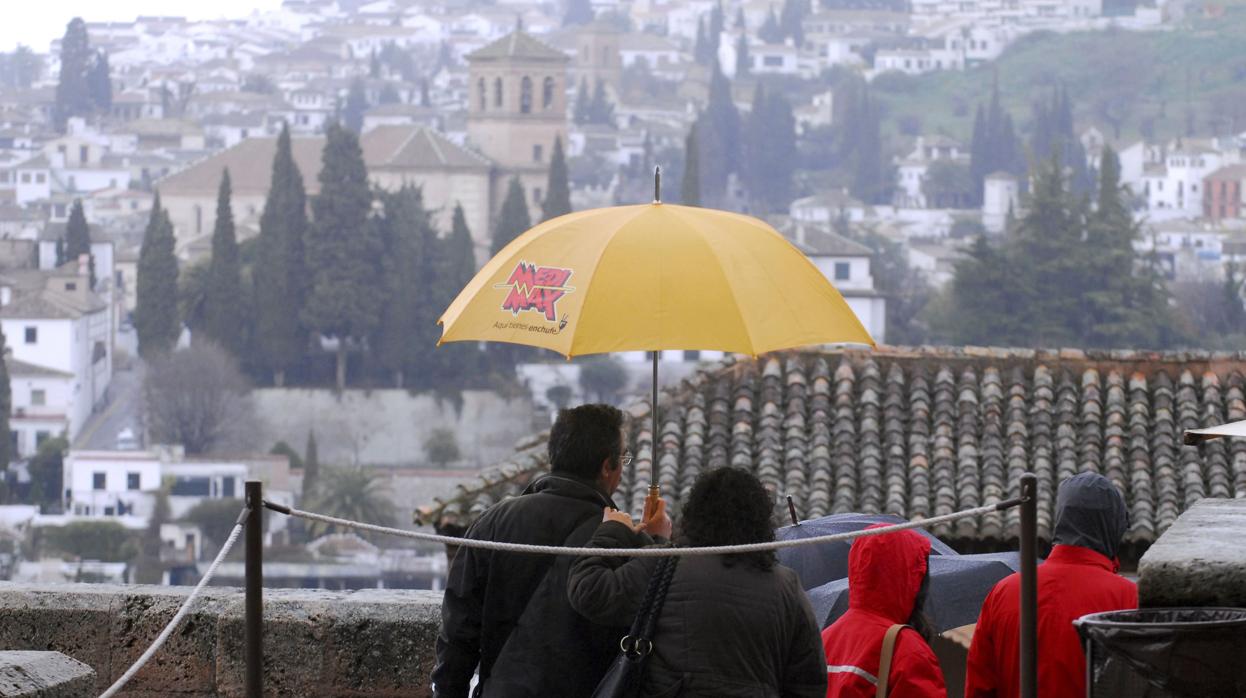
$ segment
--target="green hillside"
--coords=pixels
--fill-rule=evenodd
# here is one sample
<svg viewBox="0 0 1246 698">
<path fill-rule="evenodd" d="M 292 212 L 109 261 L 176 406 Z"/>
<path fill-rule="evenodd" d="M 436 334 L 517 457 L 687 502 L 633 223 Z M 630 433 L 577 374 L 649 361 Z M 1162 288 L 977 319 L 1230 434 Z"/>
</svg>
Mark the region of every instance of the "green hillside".
<svg viewBox="0 0 1246 698">
<path fill-rule="evenodd" d="M 960 73 L 944 72 L 915 78 L 896 75 L 881 76 L 875 82 L 875 92 L 885 106 L 889 131 L 912 133 L 915 127 L 926 133 L 940 132 L 967 140 L 976 105 L 988 101 L 993 74 L 997 72 L 1003 101 L 1024 133 L 1030 119 L 1031 104 L 1051 86 L 1063 82 L 1073 100 L 1077 125 L 1097 124 L 1107 136 L 1127 141 L 1141 137 L 1160 139 L 1191 133 L 1202 136 L 1246 132 L 1246 2 L 1227 6 L 1221 17 L 1194 17 L 1173 30 L 1149 32 L 1103 31 L 1059 35 L 1050 33 L 1035 34 L 1018 41 L 996 62 Z"/>
</svg>

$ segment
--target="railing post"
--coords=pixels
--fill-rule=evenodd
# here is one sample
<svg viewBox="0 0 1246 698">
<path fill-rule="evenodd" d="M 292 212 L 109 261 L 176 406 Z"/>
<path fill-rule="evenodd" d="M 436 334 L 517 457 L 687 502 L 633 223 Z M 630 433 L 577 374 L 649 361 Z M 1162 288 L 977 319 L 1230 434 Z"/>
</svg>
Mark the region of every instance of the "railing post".
<svg viewBox="0 0 1246 698">
<path fill-rule="evenodd" d="M 245 533 L 245 691 L 247 698 L 261 698 L 263 693 L 263 618 L 262 585 L 263 513 L 262 482 L 249 479 L 245 484 L 245 502 L 249 513 Z"/>
<path fill-rule="evenodd" d="M 1021 698 L 1038 698 L 1037 681 L 1037 529 L 1037 478 L 1032 472 L 1021 476 L 1021 492 L 1023 499 L 1020 516 L 1020 690 Z"/>
</svg>

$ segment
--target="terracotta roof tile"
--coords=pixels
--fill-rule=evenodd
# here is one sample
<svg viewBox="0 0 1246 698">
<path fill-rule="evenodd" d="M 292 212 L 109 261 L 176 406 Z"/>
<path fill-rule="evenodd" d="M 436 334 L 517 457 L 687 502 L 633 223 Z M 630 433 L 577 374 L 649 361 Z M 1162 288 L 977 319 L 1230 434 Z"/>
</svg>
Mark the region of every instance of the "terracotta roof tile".
<svg viewBox="0 0 1246 698">
<path fill-rule="evenodd" d="M 1246 497 L 1246 441 L 1214 441 L 1197 448 L 1180 444 L 1181 430 L 1246 418 L 1246 356 L 1188 353 L 972 350 L 883 349 L 874 353 L 800 352 L 765 357 L 759 361 L 727 359 L 664 394 L 656 467 L 651 452 L 646 403 L 632 408 L 632 452 L 637 455 L 616 496 L 620 505 L 639 513 L 648 483 L 656 476 L 675 515 L 698 472 L 729 464 L 751 469 L 779 495 L 790 495 L 804 518 L 846 511 L 881 512 L 907 517 L 938 515 L 1014 497 L 1021 474 L 1030 470 L 1039 476 L 1039 534 L 1050 537 L 1055 489 L 1059 481 L 1081 471 L 1101 472 L 1123 490 L 1131 519 L 1126 542 L 1148 545 L 1199 497 Z M 515 493 L 544 466 L 544 440 L 537 437 L 506 464 L 450 500 L 421 509 L 420 518 L 431 521 L 445 512 L 472 517 L 503 497 Z M 1017 535 L 1019 511 L 1013 510 L 943 526 L 933 532 L 948 540 L 1003 546 Z"/>
</svg>

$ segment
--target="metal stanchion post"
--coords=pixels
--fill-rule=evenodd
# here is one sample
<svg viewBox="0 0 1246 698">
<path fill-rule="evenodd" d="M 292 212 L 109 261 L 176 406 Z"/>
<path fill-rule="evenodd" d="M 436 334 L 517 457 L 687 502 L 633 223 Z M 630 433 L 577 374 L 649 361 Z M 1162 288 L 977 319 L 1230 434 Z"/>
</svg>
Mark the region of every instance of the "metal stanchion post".
<svg viewBox="0 0 1246 698">
<path fill-rule="evenodd" d="M 262 586 L 263 510 L 262 485 L 260 481 L 248 480 L 245 484 L 245 502 L 249 512 L 245 533 L 245 693 L 248 698 L 261 698 L 263 691 L 263 619 Z"/>
<path fill-rule="evenodd" d="M 1030 472 L 1021 477 L 1021 491 L 1023 499 L 1020 517 L 1020 692 L 1021 698 L 1038 698 L 1037 681 L 1037 529 L 1037 477 Z"/>
</svg>

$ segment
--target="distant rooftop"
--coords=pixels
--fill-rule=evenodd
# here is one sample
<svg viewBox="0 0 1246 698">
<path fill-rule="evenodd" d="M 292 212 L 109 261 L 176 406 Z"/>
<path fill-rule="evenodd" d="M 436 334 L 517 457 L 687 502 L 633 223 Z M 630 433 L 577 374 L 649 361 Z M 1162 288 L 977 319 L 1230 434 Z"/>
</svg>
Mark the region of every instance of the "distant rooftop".
<svg viewBox="0 0 1246 698">
<path fill-rule="evenodd" d="M 570 60 L 568 56 L 521 30 L 516 30 L 510 34 L 467 55 L 467 61 L 489 61 L 501 59 L 515 59 L 541 61 L 553 61 L 566 62 Z"/>
</svg>

